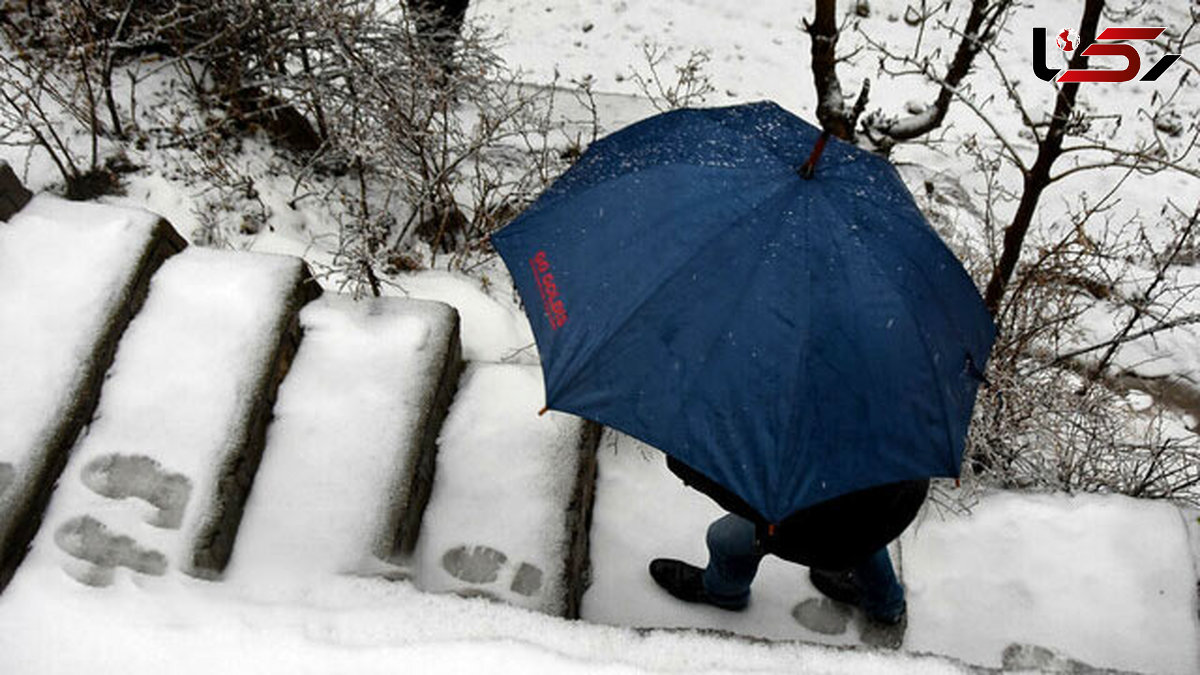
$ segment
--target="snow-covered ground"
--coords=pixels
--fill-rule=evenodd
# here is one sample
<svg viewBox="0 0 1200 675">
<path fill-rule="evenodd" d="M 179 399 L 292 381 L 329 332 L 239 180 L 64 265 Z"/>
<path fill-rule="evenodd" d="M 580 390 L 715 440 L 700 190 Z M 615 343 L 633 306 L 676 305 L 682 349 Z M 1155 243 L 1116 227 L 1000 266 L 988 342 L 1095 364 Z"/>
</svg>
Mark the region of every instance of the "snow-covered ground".
<svg viewBox="0 0 1200 675">
<path fill-rule="evenodd" d="M 1172 506 L 1123 498 L 990 495 L 967 517 L 929 511 L 894 550 L 910 596 L 910 621 L 903 651 L 847 650 L 825 645 L 857 644 L 857 618 L 818 633 L 801 625 L 803 607 L 816 598 L 801 568 L 768 558 L 756 583 L 751 608 L 743 615 L 677 603 L 653 585 L 644 569 L 649 557 L 662 554 L 703 562 L 703 528 L 719 510 L 666 473 L 658 453 L 623 437 L 601 446 L 601 478 L 592 539 L 593 585 L 584 599 L 584 621 L 566 621 L 485 600 L 420 592 L 410 583 L 372 575 L 359 565 L 327 565 L 347 536 L 322 536 L 320 523 L 313 523 L 312 560 L 295 560 L 294 525 L 323 517 L 296 505 L 287 528 L 266 540 L 289 541 L 284 553 L 256 544 L 240 549 L 228 574 L 219 581 L 201 581 L 171 572 L 158 577 L 121 572 L 107 588 L 84 586 L 35 555 L 0 599 L 0 669 L 7 673 L 397 672 L 745 672 L 916 673 L 969 672 L 964 664 L 1075 668 L 1080 664 L 1158 673 L 1193 673 L 1200 666 L 1194 560 L 1186 529 L 1200 530 Z M 528 534 L 517 531 L 528 521 L 509 512 L 511 527 L 463 534 L 515 553 Z M 323 493 L 353 494 L 363 483 L 353 475 L 327 472 Z M 270 516 L 264 522 L 288 520 L 287 513 L 262 502 L 249 508 Z M 303 463 L 269 467 L 277 479 L 304 474 Z M 634 630 L 627 625 L 707 628 L 717 632 Z M 511 457 L 521 449 L 498 438 L 495 452 Z M 735 635 L 771 637 L 784 642 L 750 641 Z M 262 527 L 249 527 L 243 537 L 263 536 Z M 433 527 L 455 527 L 434 517 Z"/>
<path fill-rule="evenodd" d="M 505 552 L 496 579 L 465 579 L 482 593 L 520 602 L 533 587 L 531 567 L 554 572 L 543 551 L 554 551 L 564 495 L 554 474 L 574 475 L 573 457 L 557 462 L 548 450 L 577 424 L 565 416 L 537 417 L 541 393 L 535 367 L 478 363 L 467 375 L 440 442 L 446 453 L 415 558 L 415 584 L 379 562 L 377 522 L 389 492 L 386 466 L 370 461 L 373 436 L 390 446 L 386 426 L 401 423 L 413 403 L 399 387 L 388 387 L 387 401 L 371 391 L 411 368 L 429 334 L 415 315 L 324 299 L 302 315 L 313 341 L 303 345 L 276 408 L 280 414 L 229 570 L 210 582 L 187 576 L 165 559 L 141 554 L 83 578 L 59 549 L 65 541 L 53 527 L 45 529 L 0 601 L 0 673 L 394 672 L 770 672 L 903 673 L 965 672 L 968 665 L 1050 668 L 1102 667 L 1185 674 L 1200 668 L 1195 565 L 1200 556 L 1199 515 L 1165 504 L 1114 497 L 986 495 L 968 517 L 930 510 L 893 549 L 910 597 L 909 629 L 901 652 L 840 648 L 859 644 L 859 619 L 824 608 L 799 567 L 767 559 L 750 610 L 740 615 L 677 603 L 653 585 L 644 569 L 650 557 L 668 555 L 703 562 L 703 529 L 720 511 L 668 474 L 657 451 L 611 432 L 602 443 L 591 549 L 593 585 L 583 599 L 583 621 L 568 621 L 493 602 L 417 590 L 464 590 L 433 575 L 459 545 Z M 147 392 L 152 396 L 108 398 L 85 450 L 125 428 L 159 428 L 165 413 L 195 415 L 210 409 L 214 400 L 202 391 L 185 395 Z M 128 517 L 109 523 L 116 533 L 137 532 L 137 544 L 169 536 L 177 524 L 154 494 L 129 493 L 97 507 L 99 492 L 86 504 L 105 518 L 118 509 Z M 165 289 L 199 266 L 215 270 L 226 284 L 245 280 L 247 271 L 210 252 L 193 250 L 162 270 Z M 87 452 L 71 463 L 48 512 L 52 526 L 80 505 L 79 496 L 104 485 L 77 484 Z M 135 363 L 163 351 L 135 322 L 111 384 L 130 377 Z M 496 353 L 521 319 L 497 314 L 479 320 L 480 351 Z M 188 302 L 165 304 L 152 296 L 142 323 L 174 326 L 193 310 Z M 238 337 L 219 333 L 169 341 L 199 342 L 192 355 L 238 360 L 224 346 Z M 251 296 L 229 295 L 226 310 L 248 319 L 264 304 Z M 188 377 L 199 386 L 227 380 L 224 369 L 210 365 Z M 426 291 L 453 294 L 457 281 L 442 275 Z M 161 455 L 158 447 L 135 440 L 112 447 Z M 305 410 L 302 402 L 330 396 L 329 410 Z M 346 413 L 322 425 L 319 418 L 335 409 Z M 257 256 L 244 264 L 263 268 Z M 200 283 L 218 293 L 222 284 Z"/>
<path fill-rule="evenodd" d="M 890 551 L 908 592 L 909 622 L 902 649 L 913 652 L 950 655 L 972 664 L 999 667 L 1011 645 L 1036 645 L 1094 666 L 1145 672 L 1190 673 L 1200 669 L 1200 625 L 1197 621 L 1196 572 L 1188 534 L 1198 526 L 1173 505 L 1115 497 L 1049 495 L 1033 496 L 997 493 L 984 496 L 969 515 L 949 513 L 930 506 Z M 679 603 L 656 587 L 645 570 L 650 558 L 675 556 L 701 566 L 707 559 L 703 537 L 708 524 L 724 512 L 714 504 L 667 472 L 661 453 L 628 437 L 611 431 L 600 447 L 599 481 L 592 533 L 593 584 L 584 598 L 583 618 L 605 624 L 719 629 L 742 634 L 836 645 L 859 645 L 861 626 L 857 616 L 835 620 L 819 607 L 821 595 L 809 584 L 805 569 L 772 557 L 765 559 L 756 578 L 749 610 L 740 614 Z"/>
<path fill-rule="evenodd" d="M 81 673 L 171 673 L 205 675 L 216 673 L 630 673 L 639 672 L 714 673 L 753 672 L 872 673 L 964 673 L 964 667 L 930 656 L 844 651 L 791 643 L 767 644 L 693 632 L 645 632 L 561 620 L 484 600 L 420 593 L 409 584 L 354 577 L 332 577 L 304 597 L 277 604 L 269 599 L 245 599 L 256 589 L 175 579 L 150 586 L 125 582 L 103 591 L 67 586 L 61 575 L 42 573 L 7 591 L 0 603 L 0 667 L 7 673 L 77 675 Z"/>
<path fill-rule="evenodd" d="M 857 627 L 822 635 L 796 622 L 796 608 L 814 596 L 801 568 L 766 560 L 751 611 L 740 616 L 675 603 L 653 585 L 644 569 L 650 556 L 670 555 L 703 562 L 703 528 L 719 511 L 661 470 L 661 457 L 627 439 L 602 447 L 596 518 L 592 531 L 593 585 L 584 599 L 584 621 L 571 622 L 492 602 L 421 592 L 408 581 L 387 581 L 338 556 L 361 532 L 344 530 L 312 542 L 312 559 L 257 542 L 237 549 L 228 578 L 208 583 L 170 571 L 156 576 L 119 569 L 107 588 L 79 585 L 54 559 L 35 552 L 0 599 L 0 673 L 425 672 L 764 672 L 903 673 L 963 672 L 968 664 L 1073 668 L 1072 658 L 1094 666 L 1169 673 L 1200 672 L 1196 579 L 1200 550 L 1198 513 L 1123 498 L 990 495 L 968 516 L 929 512 L 895 549 L 913 606 L 904 651 L 895 653 L 822 646 L 857 644 Z M 609 131 L 653 111 L 635 95 L 631 69 L 645 72 L 641 44 L 655 41 L 679 64 L 694 47 L 711 51 L 712 105 L 769 98 L 808 118 L 815 101 L 801 19 L 812 15 L 811 2 L 696 0 L 649 4 L 614 0 L 476 0 L 471 15 L 508 36 L 501 54 L 538 84 L 594 76 Z M 473 361 L 537 364 L 532 337 L 502 268 L 493 261 L 470 275 L 438 271 L 397 275 L 386 292 L 450 303 L 462 314 L 464 356 Z M 239 248 L 305 256 L 311 263 L 329 263 L 332 223 L 314 212 L 288 208 L 292 185 L 265 144 L 249 140 L 238 159 L 271 210 L 270 228 L 232 242 Z M 916 194 L 926 179 L 977 196 L 984 180 L 960 149 L 962 139 L 984 126 L 967 108 L 955 105 L 943 143 L 899 147 L 893 157 Z M 1032 109 L 1048 110 L 1054 88 L 1033 78 L 1028 62 L 1030 27 L 1076 25 L 1078 4 L 1043 1 L 1015 16 L 1001 66 L 1021 79 L 1020 90 Z M 162 171 L 132 175 L 127 196 L 109 199 L 161 212 L 186 234 L 196 229 L 198 190 Z M 1200 379 L 1197 336 L 1180 328 L 1121 352 L 1122 364 L 1142 364 L 1145 374 L 1177 373 Z M 919 78 L 879 78 L 873 58 L 862 55 L 840 67 L 845 86 L 855 93 L 862 78 L 872 77 L 872 100 L 899 115 L 910 101 L 931 101 L 934 88 Z M 1113 217 L 1141 214 L 1152 222 L 1168 195 L 1184 204 L 1200 195 L 1195 177 L 1175 174 L 1130 180 Z M 908 1 L 873 0 L 862 29 L 903 51 L 913 47 L 919 30 L 902 21 Z M 1124 113 L 1132 123 L 1155 90 L 1148 84 L 1096 85 L 1087 95 L 1093 113 Z M 1104 194 L 1115 178 L 1086 173 L 1047 192 L 1038 220 L 1048 226 L 1065 219 L 1071 201 L 1083 193 Z M 263 464 L 282 492 L 304 479 L 327 489 L 324 497 L 361 489 L 361 471 L 337 475 Z M 49 161 L 0 146 L 32 187 L 43 188 L 55 179 Z M 524 559 L 527 534 L 515 531 L 469 532 L 476 542 L 514 551 L 512 575 Z M 953 236 L 975 241 L 964 203 L 929 204 L 949 221 Z M 0 300 L 37 273 L 7 268 L 0 236 Z M 628 626 L 686 626 L 822 644 L 752 641 L 717 632 L 636 630 Z M 1020 135 L 1016 115 L 995 115 L 994 120 L 1022 154 L 1031 159 L 1034 146 Z M 505 401 L 514 383 L 476 376 L 476 396 Z M 1186 26 L 1187 3 L 1160 3 L 1156 12 L 1166 25 Z M 353 334 L 334 335 L 315 336 L 333 351 L 362 349 Z M 530 450 L 519 438 L 496 438 L 497 457 L 518 457 Z M 1178 106 L 1186 122 L 1200 114 L 1194 81 Z M 245 536 L 289 534 L 249 517 Z M 986 77 L 972 81 L 982 97 L 1000 93 L 997 81 Z M 39 375 L 5 391 L 42 390 Z M 472 425 L 460 420 L 455 433 L 470 444 Z M 397 325 L 397 349 L 409 346 L 407 329 Z M 1103 314 L 1090 318 L 1099 333 L 1113 318 Z M 0 344 L 23 337 L 0 328 Z M 371 429 L 356 423 L 345 430 L 360 437 Z M 333 443 L 316 436 L 303 439 L 313 447 Z M 42 269 L 73 267 L 59 258 Z M 379 494 L 359 494 L 367 509 Z M 1053 658 L 1030 645 L 1055 650 Z"/>
<path fill-rule="evenodd" d="M 435 485 L 413 561 L 417 586 L 426 590 L 479 592 L 504 599 L 510 604 L 562 615 L 564 568 L 570 536 L 568 514 L 582 454 L 576 450 L 582 425 L 580 418 L 560 413 L 535 414 L 544 400 L 539 367 L 502 364 L 472 364 L 465 373 L 455 403 L 440 437 Z"/>
</svg>

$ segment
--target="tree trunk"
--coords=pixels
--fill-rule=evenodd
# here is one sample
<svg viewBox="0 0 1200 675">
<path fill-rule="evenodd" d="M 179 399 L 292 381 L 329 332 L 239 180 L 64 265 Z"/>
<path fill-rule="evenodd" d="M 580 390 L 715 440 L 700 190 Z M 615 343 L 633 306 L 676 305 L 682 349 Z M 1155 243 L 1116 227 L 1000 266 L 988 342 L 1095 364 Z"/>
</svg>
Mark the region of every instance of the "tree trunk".
<svg viewBox="0 0 1200 675">
<path fill-rule="evenodd" d="M 1075 107 L 1079 83 L 1071 82 L 1062 85 L 1058 93 L 1054 113 L 1045 136 L 1038 144 L 1038 153 L 1034 163 L 1024 175 L 1024 187 L 1013 221 L 1005 230 L 1002 253 L 985 291 L 985 304 L 994 319 L 998 316 L 1001 302 L 1018 261 L 1025 238 L 1031 225 L 1042 193 L 1049 184 L 1051 167 L 1061 154 L 1067 126 Z M 1104 7 L 1104 0 L 1086 0 L 1079 32 L 1079 47 L 1070 59 L 1068 67 L 1074 69 L 1087 67 L 1088 57 L 1083 55 L 1084 48 L 1093 42 L 1097 33 L 1097 26 Z"/>
<path fill-rule="evenodd" d="M 836 48 L 838 37 L 838 29 L 836 13 L 836 0 L 817 0 L 813 21 L 805 26 L 811 38 L 811 67 L 818 96 L 816 115 L 823 129 L 843 140 L 853 141 L 855 121 L 850 118 L 836 71 Z"/>
</svg>

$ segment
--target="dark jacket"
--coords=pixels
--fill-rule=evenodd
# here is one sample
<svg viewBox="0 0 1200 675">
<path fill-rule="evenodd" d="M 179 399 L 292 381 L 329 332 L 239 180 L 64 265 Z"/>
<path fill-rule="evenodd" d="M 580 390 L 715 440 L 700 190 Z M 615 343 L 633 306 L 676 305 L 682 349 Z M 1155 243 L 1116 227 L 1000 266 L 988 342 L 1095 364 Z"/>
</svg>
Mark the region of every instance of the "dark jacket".
<svg viewBox="0 0 1200 675">
<path fill-rule="evenodd" d="M 848 569 L 858 564 L 899 536 L 915 518 L 927 495 L 929 479 L 905 481 L 878 486 L 837 497 L 793 513 L 772 528 L 757 512 L 732 492 L 669 455 L 668 468 L 690 486 L 709 496 L 723 508 L 756 523 L 759 543 L 763 551 L 806 566 L 829 570 Z"/>
</svg>

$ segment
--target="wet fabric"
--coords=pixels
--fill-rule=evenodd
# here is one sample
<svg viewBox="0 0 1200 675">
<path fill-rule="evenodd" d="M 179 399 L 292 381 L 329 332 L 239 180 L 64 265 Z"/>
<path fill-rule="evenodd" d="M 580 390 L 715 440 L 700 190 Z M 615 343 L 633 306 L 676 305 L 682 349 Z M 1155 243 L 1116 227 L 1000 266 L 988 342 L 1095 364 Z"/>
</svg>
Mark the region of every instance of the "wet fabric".
<svg viewBox="0 0 1200 675">
<path fill-rule="evenodd" d="M 797 173 L 821 132 L 771 102 L 714 109 L 673 111 L 644 120 L 597 142 L 524 213 L 492 238 L 523 299 L 541 356 L 548 407 L 595 420 L 648 442 L 740 497 L 764 521 L 775 523 L 808 506 L 879 484 L 958 474 L 977 387 L 995 331 L 971 278 L 924 219 L 892 166 L 885 159 L 831 138 L 810 180 Z"/>
</svg>

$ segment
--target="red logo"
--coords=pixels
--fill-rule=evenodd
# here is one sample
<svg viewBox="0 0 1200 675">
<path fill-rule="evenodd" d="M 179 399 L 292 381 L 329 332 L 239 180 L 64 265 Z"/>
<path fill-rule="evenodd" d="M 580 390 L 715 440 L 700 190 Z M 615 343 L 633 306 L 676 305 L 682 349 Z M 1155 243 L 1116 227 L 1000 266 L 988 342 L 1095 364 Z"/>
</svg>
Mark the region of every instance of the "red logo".
<svg viewBox="0 0 1200 675">
<path fill-rule="evenodd" d="M 539 251 L 529 262 L 542 299 L 545 313 L 553 331 L 565 325 L 568 318 L 563 301 L 559 298 L 559 292 L 553 276 L 550 272 L 550 265 L 544 251 Z"/>
<path fill-rule="evenodd" d="M 1033 32 L 1033 70 L 1041 80 L 1063 82 L 1106 82 L 1115 83 L 1131 81 L 1139 75 L 1142 67 L 1141 55 L 1135 46 L 1124 41 L 1151 41 L 1156 39 L 1165 31 L 1165 27 L 1109 27 L 1099 33 L 1093 42 L 1081 45 L 1076 31 L 1067 29 L 1057 34 L 1056 41 L 1059 48 L 1067 53 L 1081 47 L 1083 56 L 1122 57 L 1126 66 L 1122 69 L 1053 69 L 1046 66 L 1046 28 L 1034 27 Z M 1151 82 L 1156 80 L 1179 58 L 1180 54 L 1164 54 L 1139 80 Z"/>
<path fill-rule="evenodd" d="M 1073 51 L 1075 47 L 1073 46 L 1078 42 L 1077 31 L 1068 28 L 1059 33 L 1056 42 L 1061 51 Z"/>
</svg>

